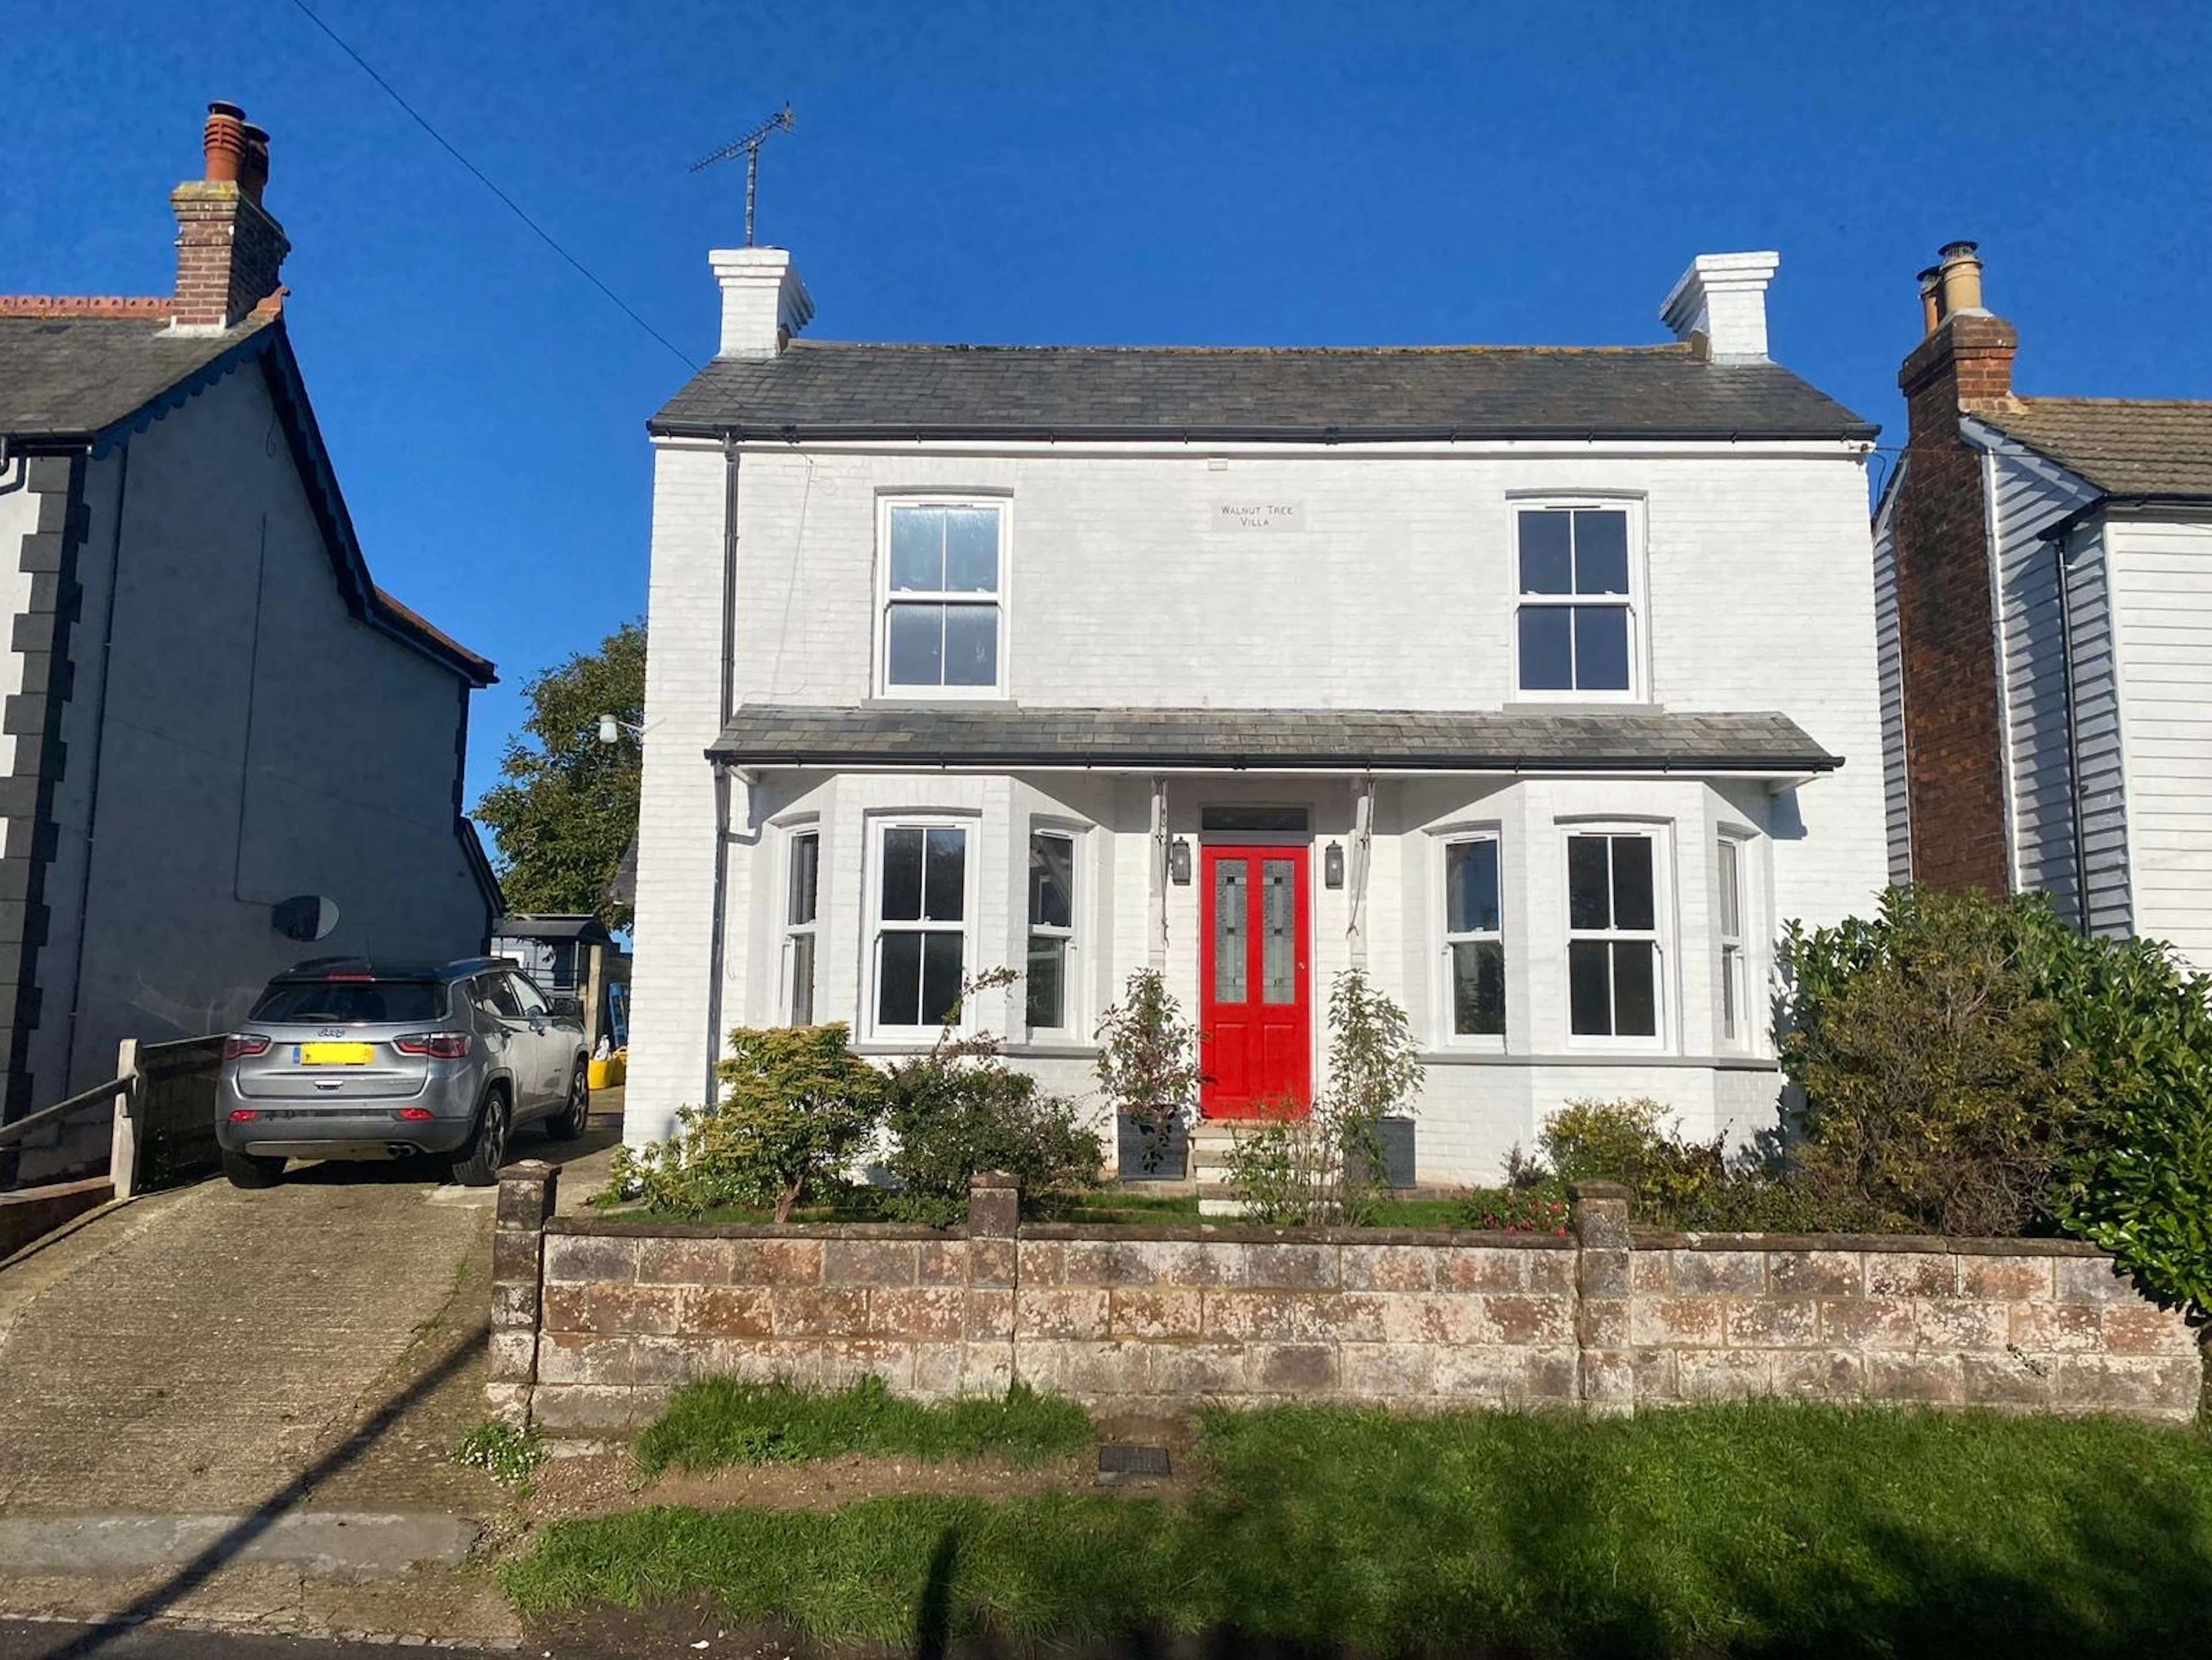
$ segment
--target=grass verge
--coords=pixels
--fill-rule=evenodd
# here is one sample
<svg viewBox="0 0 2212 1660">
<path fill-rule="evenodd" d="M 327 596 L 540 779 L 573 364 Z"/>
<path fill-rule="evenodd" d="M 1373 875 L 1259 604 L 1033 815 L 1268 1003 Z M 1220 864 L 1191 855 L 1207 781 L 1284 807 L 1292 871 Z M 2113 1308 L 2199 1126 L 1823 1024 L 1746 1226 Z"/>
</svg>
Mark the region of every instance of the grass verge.
<svg viewBox="0 0 2212 1660">
<path fill-rule="evenodd" d="M 895 1397 L 874 1377 L 835 1394 L 802 1389 L 784 1383 L 753 1383 L 710 1377 L 678 1389 L 662 1414 L 638 1437 L 635 1451 L 641 1469 L 649 1476 L 672 1467 L 690 1472 L 731 1466 L 803 1462 L 853 1454 L 908 1456 L 928 1462 L 999 1456 L 1015 1464 L 1035 1464 L 1082 1450 L 1095 1440 L 1096 1430 L 1084 1409 L 1062 1397 L 1042 1395 L 1018 1383 L 1003 1397 L 975 1396 L 935 1405 Z"/>
<path fill-rule="evenodd" d="M 1371 1654 L 1954 1656 L 1974 1648 L 2087 1656 L 2202 1651 L 2204 1586 L 2212 1584 L 2212 1446 L 2203 1435 L 2108 1421 L 2058 1421 L 1767 1405 L 1668 1412 L 1617 1421 L 1498 1413 L 1417 1420 L 1322 1408 L 1211 1414 L 1201 1426 L 1208 1484 L 1185 1508 L 1109 1497 L 1062 1496 L 1001 1504 L 932 1497 L 878 1499 L 830 1514 L 661 1510 L 555 1524 L 505 1579 L 522 1613 L 710 1596 L 734 1619 L 788 1619 L 827 1644 L 921 1645 L 979 1630 L 1007 1639 L 1112 1642 L 1133 1633 L 1218 1629 Z"/>
</svg>

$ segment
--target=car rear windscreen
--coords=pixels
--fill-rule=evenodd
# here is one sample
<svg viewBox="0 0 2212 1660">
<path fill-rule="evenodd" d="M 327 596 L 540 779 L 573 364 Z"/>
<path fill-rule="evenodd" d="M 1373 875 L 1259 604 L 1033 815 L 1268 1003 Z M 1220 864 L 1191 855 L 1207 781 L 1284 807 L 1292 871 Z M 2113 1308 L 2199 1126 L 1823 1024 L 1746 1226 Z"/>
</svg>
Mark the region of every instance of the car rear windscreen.
<svg viewBox="0 0 2212 1660">
<path fill-rule="evenodd" d="M 375 980 L 309 982 L 281 984 L 268 988 L 248 1018 L 255 1022 L 278 1024 L 313 1023 L 356 1024 L 431 1022 L 443 1018 L 447 1009 L 444 984 L 433 981 Z"/>
</svg>

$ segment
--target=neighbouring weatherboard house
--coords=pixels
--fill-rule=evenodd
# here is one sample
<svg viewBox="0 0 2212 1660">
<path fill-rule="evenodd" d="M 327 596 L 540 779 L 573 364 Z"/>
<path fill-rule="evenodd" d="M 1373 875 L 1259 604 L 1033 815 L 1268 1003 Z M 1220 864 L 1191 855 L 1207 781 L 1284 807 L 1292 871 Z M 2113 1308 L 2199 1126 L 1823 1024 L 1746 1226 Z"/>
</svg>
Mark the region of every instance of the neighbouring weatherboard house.
<svg viewBox="0 0 2212 1660">
<path fill-rule="evenodd" d="M 2012 385 L 2017 331 L 1984 307 L 1976 245 L 1959 242 L 1920 277 L 1924 334 L 1899 377 L 1909 409 L 1908 444 L 1875 515 L 1892 876 L 1954 888 L 2046 892 L 2062 915 L 2097 935 L 2164 939 L 2199 970 L 2212 970 L 2212 403 L 2020 396 Z"/>
<path fill-rule="evenodd" d="M 493 668 L 373 582 L 305 391 L 282 313 L 284 234 L 262 202 L 268 141 L 230 106 L 215 105 L 204 131 L 205 176 L 176 187 L 178 270 L 174 293 L 149 298 L 0 297 L 0 590 L 11 625 L 0 666 L 6 719 L 0 739 L 0 1041 L 9 1067 L 3 1116 L 13 1119 L 112 1076 L 120 1037 L 152 1041 L 218 1031 L 244 1013 L 270 974 L 304 957 L 336 952 L 445 958 L 481 951 L 498 903 L 496 885 L 462 809 L 461 781 L 470 692 L 491 682 Z"/>
<path fill-rule="evenodd" d="M 1880 714 L 1865 464 L 1876 429 L 1768 357 L 1765 302 L 1773 253 L 1700 256 L 1664 302 L 1672 343 L 1620 349 L 1209 350 L 880 345 L 797 340 L 813 306 L 786 252 L 757 246 L 710 256 L 724 295 L 720 353 L 651 421 L 656 475 L 628 1140 L 659 1138 L 706 1092 L 724 1032 L 738 1026 L 843 1020 L 862 1053 L 888 1060 L 929 1047 L 964 975 L 1006 964 L 1023 977 L 963 1008 L 1054 1090 L 1092 1093 L 1096 1020 L 1133 970 L 1158 967 L 1203 1034 L 1204 1110 L 1231 1117 L 1320 1087 L 1331 978 L 1358 964 L 1407 1010 L 1426 1062 L 1415 1151 L 1421 1182 L 1486 1179 L 1567 1099 L 1652 1096 L 1695 1134 L 1770 1125 L 1780 1086 L 1767 1015 L 1778 928 L 1863 911 L 1885 877 Z"/>
</svg>

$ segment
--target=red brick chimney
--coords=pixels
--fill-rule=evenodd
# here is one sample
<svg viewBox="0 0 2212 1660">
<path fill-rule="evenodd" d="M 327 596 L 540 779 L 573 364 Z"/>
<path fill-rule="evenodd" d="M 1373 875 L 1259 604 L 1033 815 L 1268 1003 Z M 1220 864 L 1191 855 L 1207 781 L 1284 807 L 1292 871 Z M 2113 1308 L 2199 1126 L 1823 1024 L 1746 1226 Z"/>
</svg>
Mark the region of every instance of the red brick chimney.
<svg viewBox="0 0 2212 1660">
<path fill-rule="evenodd" d="M 1983 308 L 1977 245 L 1960 241 L 1943 248 L 1938 265 L 1919 274 L 1925 337 L 1905 359 L 1899 378 L 1909 412 L 1905 468 L 1891 524 L 1897 579 L 1913 876 L 1942 888 L 2008 891 L 2010 872 L 1999 689 L 1982 456 L 1960 436 L 1960 415 L 2015 408 L 2011 377 L 2018 337 L 2011 325 Z"/>
<path fill-rule="evenodd" d="M 264 209 L 260 198 L 269 173 L 268 134 L 245 122 L 243 111 L 234 104 L 212 103 L 204 130 L 204 177 L 179 185 L 170 198 L 179 224 L 177 283 L 170 315 L 177 327 L 218 330 L 232 326 L 251 313 L 280 309 L 283 293 L 278 273 L 290 246 L 280 224 Z"/>
</svg>

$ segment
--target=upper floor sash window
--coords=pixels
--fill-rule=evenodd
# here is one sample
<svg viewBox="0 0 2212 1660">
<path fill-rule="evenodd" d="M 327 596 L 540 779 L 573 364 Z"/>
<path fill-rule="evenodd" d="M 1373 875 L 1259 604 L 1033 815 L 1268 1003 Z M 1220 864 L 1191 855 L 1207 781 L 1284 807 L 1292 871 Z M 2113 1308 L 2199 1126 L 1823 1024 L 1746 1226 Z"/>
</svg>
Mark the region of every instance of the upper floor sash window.
<svg viewBox="0 0 2212 1660">
<path fill-rule="evenodd" d="M 1522 695 L 1553 693 L 1622 698 L 1639 696 L 1638 550 L 1634 544 L 1635 515 L 1626 503 L 1608 506 L 1528 506 L 1516 511 L 1516 686 Z"/>
<path fill-rule="evenodd" d="M 1005 503 L 988 502 L 910 499 L 888 502 L 884 508 L 878 652 L 881 691 L 890 695 L 989 696 L 1004 690 Z"/>
</svg>

